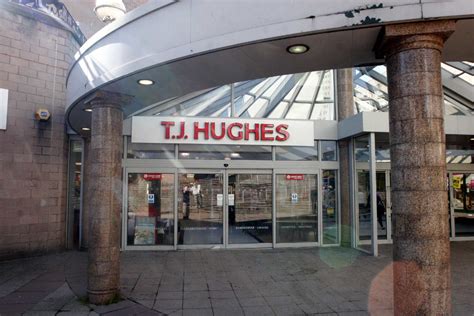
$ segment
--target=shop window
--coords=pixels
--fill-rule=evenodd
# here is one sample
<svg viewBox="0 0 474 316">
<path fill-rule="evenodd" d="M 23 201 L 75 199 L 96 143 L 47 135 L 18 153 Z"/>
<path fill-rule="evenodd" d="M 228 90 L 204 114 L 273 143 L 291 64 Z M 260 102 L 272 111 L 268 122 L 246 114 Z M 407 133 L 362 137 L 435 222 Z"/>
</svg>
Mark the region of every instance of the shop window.
<svg viewBox="0 0 474 316">
<path fill-rule="evenodd" d="M 83 144 L 82 140 L 70 140 L 70 146 L 68 176 L 68 214 L 67 219 L 68 225 L 67 248 L 77 248 L 80 246 L 79 233 L 80 229 L 81 197 L 82 167 L 82 160 Z"/>
<path fill-rule="evenodd" d="M 174 245 L 174 174 L 150 173 L 129 173 L 128 178 L 127 232 L 127 245 L 167 245 L 169 246 Z"/>
<path fill-rule="evenodd" d="M 321 151 L 322 161 L 336 161 L 337 159 L 337 145 L 336 141 L 321 141 Z"/>
<path fill-rule="evenodd" d="M 339 214 L 337 204 L 337 172 L 334 170 L 323 170 L 322 187 L 323 192 L 322 207 L 323 231 L 323 244 L 337 244 L 339 232 L 338 231 L 338 222 Z"/>
<path fill-rule="evenodd" d="M 316 140 L 314 143 L 314 147 L 276 147 L 276 160 L 287 161 L 314 161 L 318 160 L 318 143 Z"/>
</svg>

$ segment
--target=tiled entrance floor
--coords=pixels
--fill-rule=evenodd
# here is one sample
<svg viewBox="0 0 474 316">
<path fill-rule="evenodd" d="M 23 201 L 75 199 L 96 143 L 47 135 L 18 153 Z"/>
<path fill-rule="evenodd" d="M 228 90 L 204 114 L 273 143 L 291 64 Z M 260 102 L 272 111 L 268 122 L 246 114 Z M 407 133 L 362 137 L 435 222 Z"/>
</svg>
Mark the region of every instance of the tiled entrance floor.
<svg viewBox="0 0 474 316">
<path fill-rule="evenodd" d="M 71 252 L 0 263 L 0 315 L 95 315 L 99 314 L 118 315 L 266 315 L 294 315 L 317 314 L 348 315 L 393 315 L 392 291 L 391 246 L 381 246 L 381 257 L 375 258 L 354 250 L 341 248 L 242 250 L 212 250 L 156 252 L 126 252 L 122 254 L 121 275 L 122 293 L 127 299 L 112 305 L 100 307 L 85 304 L 84 299 L 85 295 L 87 254 L 83 252 Z M 452 242 L 453 315 L 474 315 L 474 242 Z"/>
</svg>

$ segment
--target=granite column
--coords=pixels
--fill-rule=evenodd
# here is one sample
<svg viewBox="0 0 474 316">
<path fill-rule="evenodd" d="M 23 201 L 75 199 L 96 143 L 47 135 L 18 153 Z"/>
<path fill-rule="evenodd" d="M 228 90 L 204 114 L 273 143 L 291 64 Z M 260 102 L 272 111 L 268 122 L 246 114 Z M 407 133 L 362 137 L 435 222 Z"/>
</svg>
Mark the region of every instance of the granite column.
<svg viewBox="0 0 474 316">
<path fill-rule="evenodd" d="M 114 300 L 119 293 L 120 281 L 120 217 L 122 205 L 122 182 L 121 178 L 122 172 L 121 164 L 123 148 L 122 141 L 122 132 L 123 116 L 121 107 L 123 103 L 123 97 L 117 94 L 98 92 L 90 103 L 92 109 L 91 138 L 89 157 L 90 167 L 90 177 L 88 181 L 90 192 L 89 234 L 88 251 L 89 256 L 88 263 L 88 291 L 89 301 L 94 304 L 107 304 Z"/>
<path fill-rule="evenodd" d="M 454 30 L 455 21 L 435 21 L 385 26 L 379 47 L 386 60 L 387 68 L 390 110 L 389 114 L 393 217 L 394 303 L 395 315 L 451 315 L 450 249 L 449 240 L 447 182 L 445 150 L 444 115 L 443 93 L 441 79 L 441 56 L 444 42 Z"/>
<path fill-rule="evenodd" d="M 340 208 L 341 224 L 341 245 L 345 247 L 351 247 L 352 241 L 352 230 L 353 224 L 351 218 L 351 168 L 350 139 L 344 139 L 338 141 L 340 168 L 340 198 L 341 204 Z M 337 93 L 337 98 L 338 120 L 341 121 L 354 115 L 353 79 L 353 72 L 351 68 L 347 69 L 340 69 L 336 71 L 337 83 L 336 87 Z"/>
</svg>

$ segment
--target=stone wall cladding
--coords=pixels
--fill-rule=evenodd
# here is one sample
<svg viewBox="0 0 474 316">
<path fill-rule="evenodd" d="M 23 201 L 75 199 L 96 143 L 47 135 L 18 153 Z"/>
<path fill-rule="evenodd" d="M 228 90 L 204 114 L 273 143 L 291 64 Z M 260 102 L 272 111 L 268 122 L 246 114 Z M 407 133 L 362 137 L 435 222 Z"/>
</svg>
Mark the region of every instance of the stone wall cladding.
<svg viewBox="0 0 474 316">
<path fill-rule="evenodd" d="M 68 69 L 79 46 L 70 32 L 34 20 L 2 8 L 0 12 L 0 87 L 9 90 L 7 131 L 0 130 L 0 260 L 61 250 L 65 244 L 65 220 L 67 204 L 66 196 L 68 147 L 65 129 L 65 85 Z M 38 108 L 47 108 L 52 115 L 48 123 L 39 123 L 33 119 L 34 113 Z"/>
</svg>

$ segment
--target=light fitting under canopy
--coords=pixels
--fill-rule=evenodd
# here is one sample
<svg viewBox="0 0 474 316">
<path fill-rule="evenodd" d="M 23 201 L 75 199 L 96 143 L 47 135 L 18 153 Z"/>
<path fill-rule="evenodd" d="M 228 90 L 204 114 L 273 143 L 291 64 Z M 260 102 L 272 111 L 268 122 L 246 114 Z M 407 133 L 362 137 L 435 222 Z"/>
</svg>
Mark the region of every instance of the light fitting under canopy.
<svg viewBox="0 0 474 316">
<path fill-rule="evenodd" d="M 122 16 L 126 13 L 126 9 L 124 4 L 122 0 L 96 0 L 96 5 L 94 9 L 95 15 L 103 22 L 111 22 Z"/>
</svg>

